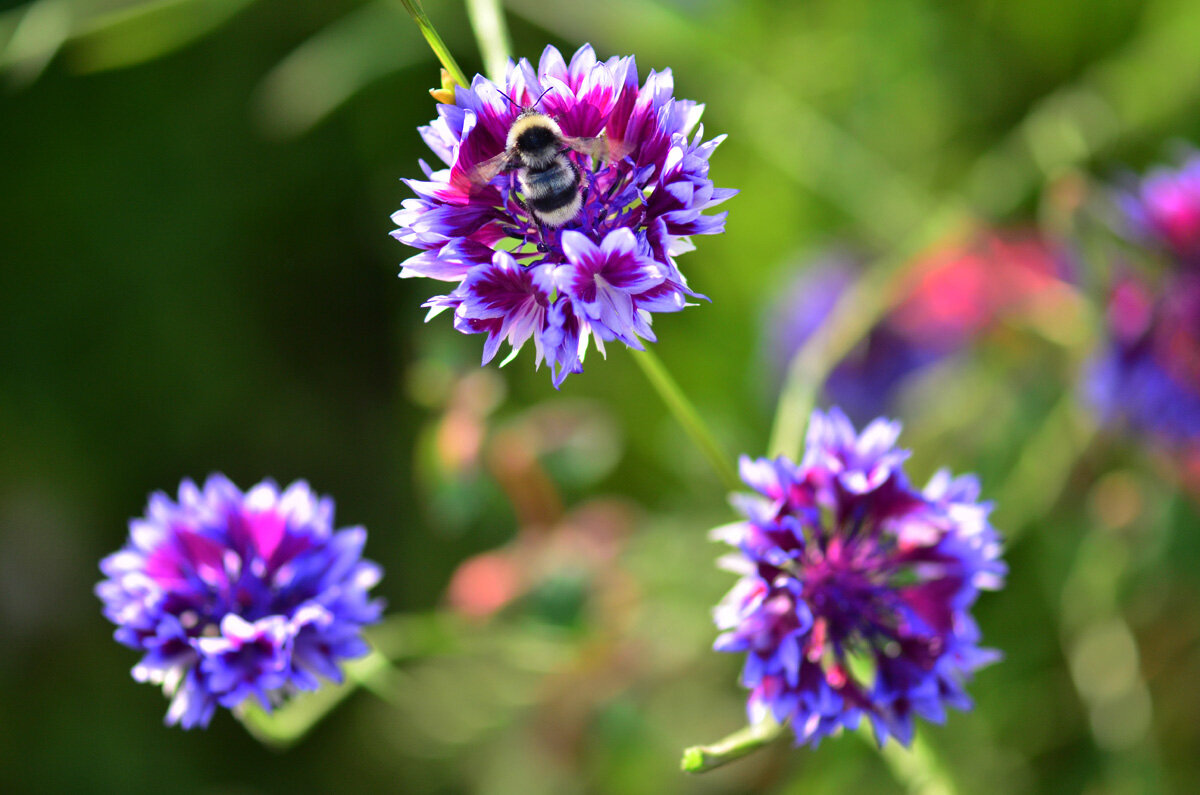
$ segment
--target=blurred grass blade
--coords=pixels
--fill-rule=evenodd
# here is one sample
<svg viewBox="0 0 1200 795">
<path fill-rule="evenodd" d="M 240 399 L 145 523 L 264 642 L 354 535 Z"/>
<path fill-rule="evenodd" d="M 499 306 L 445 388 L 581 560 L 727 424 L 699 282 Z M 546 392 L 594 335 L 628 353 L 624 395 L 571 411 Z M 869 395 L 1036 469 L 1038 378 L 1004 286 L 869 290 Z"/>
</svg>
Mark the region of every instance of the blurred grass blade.
<svg viewBox="0 0 1200 795">
<path fill-rule="evenodd" d="M 1068 389 L 1047 415 L 1041 425 L 1026 441 L 1021 455 L 997 494 L 996 526 L 1003 528 L 1007 544 L 1011 546 L 1029 528 L 1033 521 L 1046 515 L 1055 505 L 1069 481 L 1071 473 L 1098 430 L 1096 418 L 1080 405 L 1081 396 Z"/>
<path fill-rule="evenodd" d="M 483 57 L 487 76 L 494 81 L 502 81 L 512 54 L 512 46 L 500 0 L 467 0 L 468 13 Z"/>
<path fill-rule="evenodd" d="M 80 72 L 93 72 L 130 66 L 160 57 L 199 39 L 218 28 L 255 0 L 152 0 L 96 16 L 83 24 L 73 37 L 70 50 L 71 63 Z"/>
<path fill-rule="evenodd" d="M 303 135 L 374 80 L 427 58 L 419 33 L 399 6 L 390 2 L 374 2 L 360 8 L 325 28 L 302 44 L 271 70 L 257 89 L 255 103 L 259 123 L 266 133 L 281 137 Z"/>
<path fill-rule="evenodd" d="M 38 0 L 4 15 L 0 19 L 0 31 L 6 43 L 0 53 L 0 70 L 8 71 L 8 80 L 13 87 L 23 87 L 35 81 L 41 74 L 69 37 L 75 13 L 69 0 Z"/>
</svg>

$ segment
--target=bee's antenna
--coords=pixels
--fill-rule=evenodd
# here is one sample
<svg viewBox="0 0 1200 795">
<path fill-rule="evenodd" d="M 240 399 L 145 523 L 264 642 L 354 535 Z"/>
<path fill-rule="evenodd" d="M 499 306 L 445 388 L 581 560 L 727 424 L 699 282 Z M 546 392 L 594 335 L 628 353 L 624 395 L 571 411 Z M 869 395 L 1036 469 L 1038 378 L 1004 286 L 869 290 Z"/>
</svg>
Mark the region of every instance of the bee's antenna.
<svg viewBox="0 0 1200 795">
<path fill-rule="evenodd" d="M 519 111 L 524 109 L 520 104 L 516 102 L 506 93 L 497 86 L 496 85 L 497 90 Z"/>
<path fill-rule="evenodd" d="M 552 86 L 544 90 L 530 107 L 535 108 L 540 102 L 543 97 L 554 87 Z"/>
</svg>

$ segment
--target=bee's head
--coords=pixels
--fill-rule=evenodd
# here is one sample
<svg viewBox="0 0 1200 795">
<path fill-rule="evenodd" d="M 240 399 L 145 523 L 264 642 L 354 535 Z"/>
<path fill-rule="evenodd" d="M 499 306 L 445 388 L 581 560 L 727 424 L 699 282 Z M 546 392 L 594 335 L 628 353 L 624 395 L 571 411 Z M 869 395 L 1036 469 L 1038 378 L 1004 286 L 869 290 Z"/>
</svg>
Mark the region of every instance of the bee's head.
<svg viewBox="0 0 1200 795">
<path fill-rule="evenodd" d="M 542 163 L 547 163 L 557 155 L 562 141 L 562 131 L 557 122 L 549 116 L 531 109 L 526 109 L 519 114 L 510 127 L 507 139 L 507 148 L 518 151 L 527 164 L 536 165 Z"/>
</svg>

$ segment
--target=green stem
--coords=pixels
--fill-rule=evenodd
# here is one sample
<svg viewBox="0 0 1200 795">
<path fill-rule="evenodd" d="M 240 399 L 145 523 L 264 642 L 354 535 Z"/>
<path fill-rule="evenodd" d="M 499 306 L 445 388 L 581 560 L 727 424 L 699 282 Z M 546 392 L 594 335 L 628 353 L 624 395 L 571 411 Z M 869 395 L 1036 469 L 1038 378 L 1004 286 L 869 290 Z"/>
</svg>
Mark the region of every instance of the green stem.
<svg viewBox="0 0 1200 795">
<path fill-rule="evenodd" d="M 957 790 L 948 772 L 941 763 L 936 753 L 918 732 L 907 749 L 895 742 L 889 742 L 880 750 L 875 740 L 863 731 L 859 734 L 878 751 L 896 781 L 902 784 L 907 792 L 922 795 L 955 795 Z"/>
<path fill-rule="evenodd" d="M 424 11 L 421 0 L 399 0 L 416 23 L 422 34 L 440 62 L 457 84 L 466 87 L 470 85 L 469 81 Z"/>
<path fill-rule="evenodd" d="M 480 48 L 487 76 L 495 82 L 503 81 L 512 50 L 512 46 L 500 0 L 467 0 L 467 11 Z"/>
<path fill-rule="evenodd" d="M 733 466 L 692 404 L 655 354 L 648 349 L 634 352 L 632 356 L 668 408 L 709 461 L 721 479 L 726 489 L 732 491 L 741 489 L 741 483 Z"/>
<path fill-rule="evenodd" d="M 806 425 L 823 384 L 834 367 L 862 341 L 885 314 L 893 308 L 903 295 L 902 287 L 920 261 L 917 254 L 952 231 L 969 224 L 970 214 L 953 204 L 933 215 L 889 255 L 875 263 L 841 298 L 828 318 L 791 359 L 778 405 L 768 448 L 768 456 L 796 457 L 800 450 Z"/>
<path fill-rule="evenodd" d="M 786 724 L 781 724 L 768 717 L 759 723 L 748 726 L 712 744 L 689 747 L 684 751 L 680 767 L 684 772 L 695 773 L 703 773 L 726 764 L 749 754 L 776 740 L 784 731 Z"/>
</svg>

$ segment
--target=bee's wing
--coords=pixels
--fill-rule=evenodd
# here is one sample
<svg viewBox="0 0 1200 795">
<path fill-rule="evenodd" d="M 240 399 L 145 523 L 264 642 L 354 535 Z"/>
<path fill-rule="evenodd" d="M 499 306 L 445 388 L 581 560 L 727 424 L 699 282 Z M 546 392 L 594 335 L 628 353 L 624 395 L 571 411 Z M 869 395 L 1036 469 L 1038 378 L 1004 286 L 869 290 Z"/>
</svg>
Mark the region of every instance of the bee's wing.
<svg viewBox="0 0 1200 795">
<path fill-rule="evenodd" d="M 622 142 L 615 141 L 603 133 L 599 136 L 574 138 L 570 137 L 564 137 L 565 142 L 573 150 L 599 160 L 610 162 L 618 162 L 631 152 L 632 147 Z"/>
<path fill-rule="evenodd" d="M 615 140 L 604 134 L 608 151 L 608 157 L 611 162 L 619 162 L 632 153 L 634 146 L 632 142 Z"/>
<path fill-rule="evenodd" d="M 564 136 L 564 141 L 570 149 L 593 158 L 603 160 L 608 158 L 607 140 L 605 135 L 593 137 L 574 137 Z"/>
<path fill-rule="evenodd" d="M 510 167 L 512 160 L 510 153 L 505 151 L 476 165 L 471 171 L 469 175 L 471 182 L 478 186 L 486 185 L 500 172 Z"/>
</svg>

